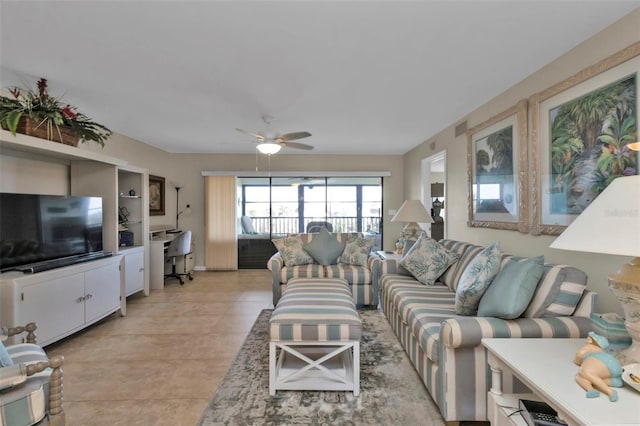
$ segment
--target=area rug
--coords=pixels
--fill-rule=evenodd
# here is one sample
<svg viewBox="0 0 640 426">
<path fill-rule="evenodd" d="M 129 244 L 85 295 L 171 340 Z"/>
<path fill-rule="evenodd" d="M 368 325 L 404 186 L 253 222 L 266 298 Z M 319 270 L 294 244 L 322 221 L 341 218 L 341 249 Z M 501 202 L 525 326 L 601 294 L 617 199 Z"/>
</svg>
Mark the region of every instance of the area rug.
<svg viewBox="0 0 640 426">
<path fill-rule="evenodd" d="M 354 398 L 352 392 L 334 391 L 279 391 L 272 398 L 268 393 L 269 377 L 268 365 L 269 351 L 268 323 L 272 310 L 262 310 L 241 349 L 200 420 L 199 425 L 411 425 L 445 425 L 438 410 L 396 338 L 383 314 L 376 310 L 359 311 L 363 322 L 361 345 L 361 392 L 359 397 Z"/>
</svg>

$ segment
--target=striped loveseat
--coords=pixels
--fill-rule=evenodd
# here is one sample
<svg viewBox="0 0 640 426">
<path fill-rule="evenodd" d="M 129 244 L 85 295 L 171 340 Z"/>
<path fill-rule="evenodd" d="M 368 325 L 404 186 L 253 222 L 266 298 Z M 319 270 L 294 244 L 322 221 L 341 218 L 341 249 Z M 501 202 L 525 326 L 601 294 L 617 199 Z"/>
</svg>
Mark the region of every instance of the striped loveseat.
<svg viewBox="0 0 640 426">
<path fill-rule="evenodd" d="M 460 255 L 459 260 L 451 265 L 433 286 L 424 285 L 409 275 L 392 260 L 380 260 L 380 296 L 382 308 L 399 340 L 447 422 L 470 421 L 487 421 L 486 398 L 490 385 L 490 374 L 487 364 L 486 350 L 481 344 L 481 338 L 545 338 L 586 337 L 590 327 L 589 317 L 595 306 L 597 294 L 585 289 L 587 278 L 583 271 L 564 265 L 544 265 L 544 271 L 527 310 L 520 318 L 506 320 L 492 317 L 460 316 L 455 314 L 455 292 L 462 273 L 471 260 L 484 247 L 452 240 L 440 240 L 444 247 Z M 501 270 L 510 262 L 524 259 L 509 255 L 502 255 Z M 511 385 L 515 391 L 527 391 L 520 382 L 505 384 L 507 390 Z"/>
<path fill-rule="evenodd" d="M 374 255 L 369 256 L 367 263 L 363 266 L 339 263 L 328 265 L 321 265 L 316 262 L 297 266 L 286 266 L 279 251 L 271 257 L 267 264 L 268 269 L 272 271 L 273 304 L 276 305 L 286 286 L 288 281 L 294 278 L 343 278 L 349 283 L 355 305 L 363 305 L 378 306 L 378 285 L 379 278 L 378 270 L 374 266 L 379 267 L 378 257 Z M 337 240 L 343 243 L 351 236 L 358 236 L 363 237 L 363 233 L 333 233 Z M 313 233 L 294 234 L 300 236 L 304 244 L 308 244 L 319 234 Z"/>
</svg>

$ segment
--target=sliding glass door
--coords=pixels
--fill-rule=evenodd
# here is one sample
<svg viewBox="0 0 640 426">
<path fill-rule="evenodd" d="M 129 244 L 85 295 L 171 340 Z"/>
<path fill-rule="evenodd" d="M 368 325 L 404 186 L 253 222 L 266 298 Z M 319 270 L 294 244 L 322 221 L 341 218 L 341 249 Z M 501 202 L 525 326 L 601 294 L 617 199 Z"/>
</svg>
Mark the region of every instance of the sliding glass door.
<svg viewBox="0 0 640 426">
<path fill-rule="evenodd" d="M 239 201 L 241 214 L 252 222 L 256 233 L 267 233 L 274 237 L 303 232 L 317 232 L 318 227 L 325 226 L 332 232 L 360 232 L 379 235 L 382 233 L 382 178 L 334 177 L 285 177 L 263 178 L 245 178 L 239 177 Z"/>
</svg>

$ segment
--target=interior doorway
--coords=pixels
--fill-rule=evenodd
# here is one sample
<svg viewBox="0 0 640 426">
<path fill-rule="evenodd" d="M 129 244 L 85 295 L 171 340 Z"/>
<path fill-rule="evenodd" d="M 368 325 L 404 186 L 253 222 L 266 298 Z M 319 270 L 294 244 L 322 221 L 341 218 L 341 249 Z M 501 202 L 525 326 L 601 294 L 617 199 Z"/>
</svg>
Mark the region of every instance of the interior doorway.
<svg viewBox="0 0 640 426">
<path fill-rule="evenodd" d="M 446 191 L 447 187 L 446 182 L 446 151 L 441 151 L 422 160 L 421 170 L 422 168 L 422 201 L 424 205 L 431 209 L 431 214 L 434 221 L 431 225 L 430 230 L 430 236 L 435 239 L 439 240 L 446 237 Z"/>
</svg>

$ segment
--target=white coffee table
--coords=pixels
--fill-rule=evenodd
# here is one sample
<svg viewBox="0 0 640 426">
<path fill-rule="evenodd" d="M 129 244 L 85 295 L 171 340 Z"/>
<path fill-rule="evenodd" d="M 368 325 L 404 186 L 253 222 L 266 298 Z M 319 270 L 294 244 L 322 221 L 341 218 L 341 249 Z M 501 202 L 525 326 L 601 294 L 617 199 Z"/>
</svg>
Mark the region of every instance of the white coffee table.
<svg viewBox="0 0 640 426">
<path fill-rule="evenodd" d="M 544 401 L 551 406 L 559 413 L 559 417 L 571 425 L 640 425 L 640 394 L 626 385 L 622 388 L 616 388 L 619 397 L 617 402 L 611 402 L 606 395 L 590 399 L 585 397 L 585 392 L 574 380 L 579 367 L 573 363 L 575 352 L 585 344 L 585 339 L 532 339 L 514 338 L 512 339 L 483 339 L 482 344 L 488 349 L 488 362 L 492 372 L 492 387 L 488 396 L 488 417 L 492 425 L 512 425 L 525 424 L 523 419 L 518 415 L 507 417 L 513 410 L 503 407 L 518 407 L 518 398 Z M 534 393 L 521 395 L 513 394 L 512 389 L 503 389 L 502 377 L 507 374 L 513 374 Z"/>
</svg>

